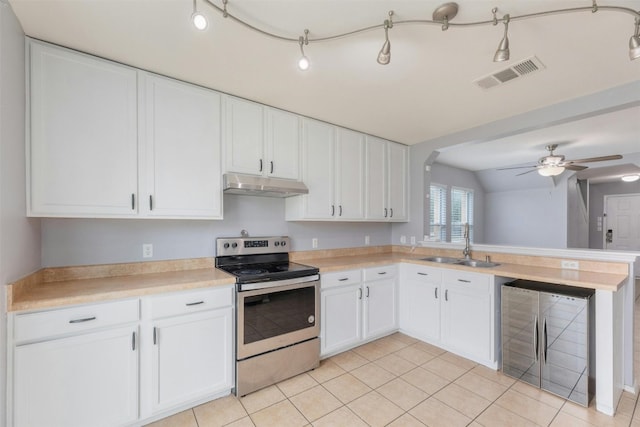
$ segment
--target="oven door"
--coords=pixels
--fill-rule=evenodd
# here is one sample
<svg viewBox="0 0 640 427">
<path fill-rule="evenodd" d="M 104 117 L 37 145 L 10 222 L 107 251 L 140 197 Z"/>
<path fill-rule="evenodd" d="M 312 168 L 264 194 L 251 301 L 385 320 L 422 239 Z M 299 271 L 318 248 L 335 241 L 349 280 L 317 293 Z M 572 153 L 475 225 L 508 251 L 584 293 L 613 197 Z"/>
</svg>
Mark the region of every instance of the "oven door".
<svg viewBox="0 0 640 427">
<path fill-rule="evenodd" d="M 305 278 L 283 281 L 281 285 L 276 282 L 269 282 L 269 287 L 247 291 L 237 292 L 237 359 L 240 360 L 314 338 L 319 336 L 320 324 L 320 307 L 319 282 L 317 274 L 312 281 L 304 282 Z"/>
</svg>

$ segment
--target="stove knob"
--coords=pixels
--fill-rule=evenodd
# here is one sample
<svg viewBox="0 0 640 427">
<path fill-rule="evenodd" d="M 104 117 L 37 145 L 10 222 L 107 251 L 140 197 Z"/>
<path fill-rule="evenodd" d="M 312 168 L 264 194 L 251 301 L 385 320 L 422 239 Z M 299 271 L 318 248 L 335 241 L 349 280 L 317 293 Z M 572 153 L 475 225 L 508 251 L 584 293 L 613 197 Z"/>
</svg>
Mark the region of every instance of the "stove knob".
<svg viewBox="0 0 640 427">
<path fill-rule="evenodd" d="M 282 241 L 281 244 L 281 246 L 286 246 L 286 241 Z"/>
<path fill-rule="evenodd" d="M 232 248 L 237 248 L 238 244 L 235 242 L 231 244 Z"/>
<path fill-rule="evenodd" d="M 230 243 L 224 243 L 223 247 L 225 248 L 223 249 L 228 249 L 230 245 L 228 244 Z"/>
<path fill-rule="evenodd" d="M 276 241 L 275 244 L 276 247 L 280 245 L 280 242 Z"/>
</svg>

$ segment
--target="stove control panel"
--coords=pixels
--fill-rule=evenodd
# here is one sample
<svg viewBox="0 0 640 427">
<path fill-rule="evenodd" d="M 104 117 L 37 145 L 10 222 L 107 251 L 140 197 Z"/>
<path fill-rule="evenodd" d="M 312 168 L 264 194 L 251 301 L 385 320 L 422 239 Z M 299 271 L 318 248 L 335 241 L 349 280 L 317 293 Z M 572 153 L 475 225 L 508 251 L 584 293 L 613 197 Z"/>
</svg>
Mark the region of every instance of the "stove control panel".
<svg viewBox="0 0 640 427">
<path fill-rule="evenodd" d="M 231 238 L 220 238 L 216 239 L 216 256 L 248 255 L 257 254 L 280 253 L 286 253 L 289 251 L 290 241 L 289 237 L 283 236 L 278 236 L 274 237 L 259 237 L 251 238 L 247 237 Z"/>
</svg>

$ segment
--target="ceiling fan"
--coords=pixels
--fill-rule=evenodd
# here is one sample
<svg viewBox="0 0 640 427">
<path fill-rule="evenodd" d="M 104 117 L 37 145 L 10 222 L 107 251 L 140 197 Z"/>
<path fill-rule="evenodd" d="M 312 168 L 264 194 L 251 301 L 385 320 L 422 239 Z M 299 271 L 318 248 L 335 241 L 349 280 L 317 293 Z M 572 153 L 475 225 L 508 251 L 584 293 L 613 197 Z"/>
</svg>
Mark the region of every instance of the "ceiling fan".
<svg viewBox="0 0 640 427">
<path fill-rule="evenodd" d="M 496 170 L 508 170 L 513 169 L 534 168 L 530 170 L 519 174 L 515 176 L 523 175 L 537 170 L 540 175 L 545 176 L 554 176 L 559 175 L 565 170 L 580 171 L 585 169 L 588 167 L 579 164 L 584 163 L 622 159 L 624 157 L 618 154 L 598 157 L 570 160 L 565 160 L 565 155 L 554 154 L 554 150 L 559 146 L 556 144 L 550 144 L 545 147 L 549 154 L 539 159 L 538 164 L 529 166 L 521 166 L 502 168 Z"/>
</svg>

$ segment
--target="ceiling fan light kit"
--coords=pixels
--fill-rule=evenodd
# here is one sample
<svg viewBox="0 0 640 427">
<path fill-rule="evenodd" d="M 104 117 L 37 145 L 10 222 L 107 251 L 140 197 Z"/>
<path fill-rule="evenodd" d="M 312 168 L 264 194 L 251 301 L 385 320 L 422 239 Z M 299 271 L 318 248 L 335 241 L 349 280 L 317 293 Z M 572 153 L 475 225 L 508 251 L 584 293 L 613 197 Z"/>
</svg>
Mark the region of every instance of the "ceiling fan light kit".
<svg viewBox="0 0 640 427">
<path fill-rule="evenodd" d="M 542 176 L 548 177 L 555 176 L 562 174 L 564 172 L 565 168 L 561 166 L 545 166 L 543 167 L 538 169 L 538 173 Z"/>
<path fill-rule="evenodd" d="M 593 0 L 591 6 L 576 7 L 572 8 L 547 10 L 515 16 L 506 13 L 499 21 L 497 14 L 498 8 L 492 8 L 493 19 L 460 23 L 452 23 L 451 20 L 458 14 L 459 6 L 456 2 L 446 3 L 435 9 L 432 15 L 432 20 L 424 19 L 410 19 L 392 22 L 393 11 L 388 11 L 389 17 L 382 25 L 376 25 L 359 28 L 343 33 L 312 38 L 308 38 L 309 30 L 305 30 L 304 44 L 330 41 L 355 35 L 382 27 L 385 31 L 385 40 L 377 58 L 377 62 L 382 65 L 389 65 L 391 56 L 388 30 L 395 25 L 413 25 L 420 24 L 441 26 L 442 31 L 448 30 L 450 26 L 468 27 L 472 26 L 497 25 L 501 19 L 504 24 L 504 35 L 494 56 L 494 62 L 508 61 L 510 56 L 508 34 L 508 26 L 510 21 L 530 19 L 553 15 L 591 11 L 593 14 L 601 10 L 629 14 L 635 17 L 635 31 L 629 41 L 629 56 L 631 61 L 640 57 L 640 36 L 639 32 L 640 20 L 640 12 L 627 7 L 610 5 L 600 6 Z M 304 54 L 303 48 L 299 38 L 293 38 L 260 28 L 228 12 L 227 8 L 228 0 L 222 0 L 222 7 L 217 6 L 212 0 L 202 0 L 205 4 L 221 13 L 224 18 L 229 18 L 248 29 L 268 37 L 282 41 L 299 43 L 302 51 L 302 57 L 298 63 L 298 68 L 303 71 L 307 70 L 310 66 L 310 62 Z M 193 0 L 193 12 L 190 18 L 195 27 L 200 30 L 205 30 L 208 25 L 207 18 L 196 10 L 196 0 Z"/>
</svg>

